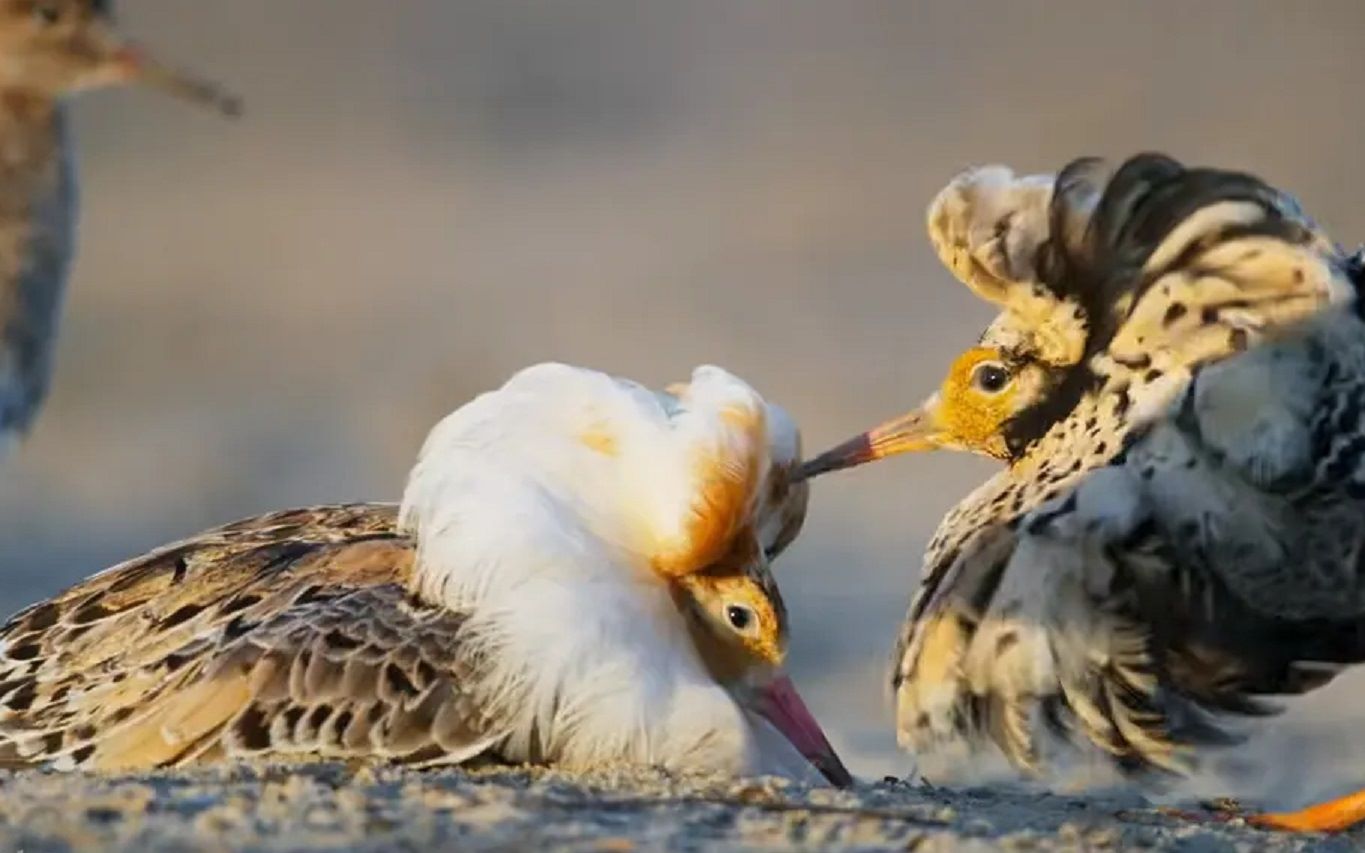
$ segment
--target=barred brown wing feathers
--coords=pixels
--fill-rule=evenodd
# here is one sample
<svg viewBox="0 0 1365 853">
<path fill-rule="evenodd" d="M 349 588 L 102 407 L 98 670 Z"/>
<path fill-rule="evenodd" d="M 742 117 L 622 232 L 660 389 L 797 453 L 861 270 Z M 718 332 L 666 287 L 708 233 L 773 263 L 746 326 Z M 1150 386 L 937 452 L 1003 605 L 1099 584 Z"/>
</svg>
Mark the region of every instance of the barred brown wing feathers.
<svg viewBox="0 0 1365 853">
<path fill-rule="evenodd" d="M 380 505 L 372 507 L 326 507 L 273 514 L 216 529 L 109 569 L 15 615 L 0 631 L 0 683 L 26 673 L 44 680 L 54 673 L 77 673 L 82 670 L 154 660 L 200 633 L 231 621 L 243 608 L 256 607 L 277 587 L 287 587 L 298 575 L 289 571 L 326 544 L 370 538 L 395 538 L 393 508 Z M 4 690 L 0 686 L 0 709 L 4 704 Z"/>
<path fill-rule="evenodd" d="M 0 763 L 113 768 L 162 766 L 227 754 L 268 756 L 382 754 L 398 758 L 459 756 L 487 747 L 486 720 L 469 692 L 478 663 L 458 659 L 460 615 L 409 600 L 405 592 L 414 554 L 410 540 L 395 533 L 395 509 L 385 505 L 351 505 L 276 513 L 225 526 L 111 569 L 15 616 L 0 632 Z"/>
<path fill-rule="evenodd" d="M 464 618 L 441 609 L 415 604 L 400 587 L 387 585 L 350 592 L 320 607 L 309 606 L 306 613 L 285 612 L 250 635 L 220 658 L 206 674 L 206 681 L 246 679 L 248 700 L 228 725 L 223 737 L 224 750 L 231 757 L 374 757 L 402 761 L 462 761 L 487 750 L 504 735 L 479 689 L 482 679 L 479 661 L 461 653 L 460 630 Z"/>
</svg>

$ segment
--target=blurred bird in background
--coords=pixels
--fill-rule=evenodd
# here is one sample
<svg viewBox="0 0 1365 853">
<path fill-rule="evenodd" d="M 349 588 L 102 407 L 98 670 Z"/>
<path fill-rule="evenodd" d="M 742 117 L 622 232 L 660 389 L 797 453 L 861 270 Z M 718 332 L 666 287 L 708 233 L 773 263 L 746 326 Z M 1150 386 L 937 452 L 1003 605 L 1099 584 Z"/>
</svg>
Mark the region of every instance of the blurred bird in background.
<svg viewBox="0 0 1365 853">
<path fill-rule="evenodd" d="M 73 149 L 62 101 L 83 90 L 139 84 L 236 116 L 241 103 L 215 86 L 172 71 L 113 30 L 110 0 L 0 0 L 0 450 L 30 429 L 48 392 L 61 307 L 75 248 L 78 199 Z"/>
</svg>

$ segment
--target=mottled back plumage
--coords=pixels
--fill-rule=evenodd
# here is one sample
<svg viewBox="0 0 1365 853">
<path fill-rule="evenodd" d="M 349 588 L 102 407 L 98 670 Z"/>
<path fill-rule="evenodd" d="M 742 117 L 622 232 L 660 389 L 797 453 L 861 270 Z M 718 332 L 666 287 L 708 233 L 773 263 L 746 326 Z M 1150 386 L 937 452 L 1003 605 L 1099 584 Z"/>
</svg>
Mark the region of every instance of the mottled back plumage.
<svg viewBox="0 0 1365 853">
<path fill-rule="evenodd" d="M 0 632 L 0 761 L 13 766 L 47 762 L 62 769 L 167 766 L 268 753 L 275 759 L 365 756 L 414 760 L 435 756 L 435 748 L 479 752 L 498 736 L 473 709 L 462 719 L 450 699 L 476 679 L 478 660 L 458 660 L 460 618 L 408 595 L 414 544 L 396 530 L 396 505 L 351 505 L 286 511 L 229 525 L 130 561 L 12 617 Z"/>
</svg>

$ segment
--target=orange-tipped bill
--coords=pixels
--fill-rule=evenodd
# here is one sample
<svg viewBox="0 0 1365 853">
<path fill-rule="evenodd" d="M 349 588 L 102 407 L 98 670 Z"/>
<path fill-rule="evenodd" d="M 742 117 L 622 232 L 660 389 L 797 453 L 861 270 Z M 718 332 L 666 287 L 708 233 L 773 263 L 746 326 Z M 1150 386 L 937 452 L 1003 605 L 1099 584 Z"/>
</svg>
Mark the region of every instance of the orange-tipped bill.
<svg viewBox="0 0 1365 853">
<path fill-rule="evenodd" d="M 804 703 L 787 675 L 778 677 L 758 693 L 755 710 L 770 723 L 832 784 L 839 787 L 848 787 L 854 780 L 829 742 L 819 724 Z"/>
<path fill-rule="evenodd" d="M 796 480 L 804 480 L 826 473 L 852 467 L 898 454 L 933 450 L 938 447 L 937 437 L 940 431 L 936 423 L 931 406 L 925 406 L 886 422 L 839 445 L 803 463 L 797 471 Z"/>
<path fill-rule="evenodd" d="M 115 72 L 121 80 L 131 84 L 138 84 L 199 105 L 213 109 L 228 117 L 239 117 L 242 112 L 242 100 L 218 85 L 168 68 L 140 48 L 132 45 L 123 45 L 114 56 Z"/>
</svg>

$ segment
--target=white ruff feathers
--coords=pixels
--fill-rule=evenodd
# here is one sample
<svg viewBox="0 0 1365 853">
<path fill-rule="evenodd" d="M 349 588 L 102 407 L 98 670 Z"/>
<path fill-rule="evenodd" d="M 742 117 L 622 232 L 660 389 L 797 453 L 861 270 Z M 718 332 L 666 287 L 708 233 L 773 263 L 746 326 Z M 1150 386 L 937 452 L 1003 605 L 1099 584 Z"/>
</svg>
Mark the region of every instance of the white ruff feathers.
<svg viewBox="0 0 1365 853">
<path fill-rule="evenodd" d="M 686 543 L 706 477 L 754 463 L 765 479 L 773 463 L 793 462 L 799 450 L 791 420 L 738 379 L 715 367 L 698 368 L 689 385 L 666 395 L 593 371 L 545 363 L 519 372 L 498 390 L 482 395 L 444 419 L 429 435 L 404 495 L 399 524 L 418 539 L 418 585 L 422 596 L 471 615 L 467 640 L 480 646 L 490 668 L 490 706 L 509 716 L 509 756 L 574 765 L 621 761 L 744 772 L 779 772 L 810 777 L 814 769 L 784 741 L 756 746 L 767 724 L 744 710 L 705 670 L 668 587 L 652 561 Z M 762 479 L 745 508 L 762 526 Z"/>
</svg>

